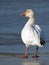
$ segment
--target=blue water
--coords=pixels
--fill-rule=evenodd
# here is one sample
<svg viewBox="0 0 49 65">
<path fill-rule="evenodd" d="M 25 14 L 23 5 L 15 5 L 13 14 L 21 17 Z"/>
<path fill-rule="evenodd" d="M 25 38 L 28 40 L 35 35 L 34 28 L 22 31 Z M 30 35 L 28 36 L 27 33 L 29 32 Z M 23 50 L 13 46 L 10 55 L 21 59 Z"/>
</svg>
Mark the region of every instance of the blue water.
<svg viewBox="0 0 49 65">
<path fill-rule="evenodd" d="M 5 45 L 7 46 L 3 45 L 1 46 L 0 47 L 0 52 L 3 53 L 25 53 L 26 48 L 25 45 L 19 45 L 9 46 Z M 49 43 L 48 43 L 46 44 L 45 45 L 45 46 L 41 48 L 39 48 L 39 53 L 42 54 L 49 54 Z M 30 47 L 28 53 L 35 53 L 35 47 L 31 46 Z"/>
<path fill-rule="evenodd" d="M 18 0 L 0 0 L 0 45 L 4 45 L 5 46 L 0 46 L 0 52 L 20 52 L 20 49 L 22 53 L 23 51 L 21 45 L 22 43 L 20 35 L 21 31 L 21 30 L 26 22 L 28 18 L 22 17 L 20 15 L 23 11 L 29 8 L 33 9 L 36 13 L 36 17 L 35 24 L 37 24 L 43 29 L 46 40 L 47 41 L 49 41 L 49 1 L 47 0 L 46 1 L 42 0 L 35 0 L 31 1 L 33 0 L 27 1 L 29 0 L 25 1 L 27 0 L 20 0 L 22 1 Z M 48 48 L 49 50 L 49 43 L 48 43 L 44 46 L 46 47 L 42 50 L 46 49 L 45 50 L 49 51 Z M 19 50 L 19 45 L 17 48 L 17 44 L 18 46 L 20 43 L 20 48 Z M 32 51 L 32 46 L 31 49 Z M 23 49 L 25 49 L 24 47 Z M 34 50 L 34 47 L 33 48 Z"/>
</svg>

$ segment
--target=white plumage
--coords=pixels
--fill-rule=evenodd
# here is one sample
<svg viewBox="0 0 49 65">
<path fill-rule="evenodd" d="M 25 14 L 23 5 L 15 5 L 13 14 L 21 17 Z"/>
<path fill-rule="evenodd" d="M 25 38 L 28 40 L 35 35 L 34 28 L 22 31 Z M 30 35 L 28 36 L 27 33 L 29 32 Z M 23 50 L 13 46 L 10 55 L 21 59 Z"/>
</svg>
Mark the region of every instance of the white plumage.
<svg viewBox="0 0 49 65">
<path fill-rule="evenodd" d="M 22 40 L 26 46 L 27 47 L 31 45 L 36 46 L 36 45 L 40 47 L 42 47 L 42 45 L 40 43 L 40 35 L 41 29 L 37 24 L 36 26 L 33 22 L 35 21 L 33 19 L 35 18 L 32 17 L 30 18 L 29 19 L 22 30 L 21 35 Z M 26 11 L 28 11 L 33 12 L 30 10 L 30 9 Z M 27 15 L 27 14 L 26 13 L 26 15 Z"/>
</svg>

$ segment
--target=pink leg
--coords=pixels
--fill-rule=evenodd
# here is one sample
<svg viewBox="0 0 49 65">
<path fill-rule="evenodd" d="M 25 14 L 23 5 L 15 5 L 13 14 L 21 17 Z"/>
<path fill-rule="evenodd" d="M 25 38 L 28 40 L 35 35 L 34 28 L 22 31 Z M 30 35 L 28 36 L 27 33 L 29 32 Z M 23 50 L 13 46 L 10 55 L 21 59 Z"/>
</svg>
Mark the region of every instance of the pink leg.
<svg viewBox="0 0 49 65">
<path fill-rule="evenodd" d="M 34 56 L 31 57 L 35 58 L 40 57 L 36 54 L 38 54 L 38 45 L 36 48 L 36 52 Z"/>
<path fill-rule="evenodd" d="M 22 55 L 22 58 L 28 58 L 28 48 L 26 46 L 26 51 L 25 55 Z"/>
</svg>

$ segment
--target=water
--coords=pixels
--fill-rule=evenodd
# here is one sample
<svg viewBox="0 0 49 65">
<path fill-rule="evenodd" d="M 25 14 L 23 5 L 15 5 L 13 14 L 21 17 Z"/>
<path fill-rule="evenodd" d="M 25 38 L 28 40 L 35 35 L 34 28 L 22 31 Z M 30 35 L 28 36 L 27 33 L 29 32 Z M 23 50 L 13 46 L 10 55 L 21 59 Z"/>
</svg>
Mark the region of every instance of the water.
<svg viewBox="0 0 49 65">
<path fill-rule="evenodd" d="M 24 0 L 19 1 L 21 0 L 16 1 L 18 0 L 0 0 L 0 45 L 4 45 L 5 46 L 0 46 L 0 52 L 16 52 L 16 48 L 18 48 L 14 45 L 19 45 L 20 44 L 21 45 L 22 44 L 23 46 L 20 35 L 21 31 L 21 30 L 26 22 L 28 18 L 22 17 L 20 15 L 23 11 L 29 8 L 33 9 L 36 13 L 36 19 L 35 24 L 37 24 L 43 29 L 46 40 L 47 41 L 49 41 L 49 1 L 48 0 L 46 1 L 42 0 L 38 1 L 40 0 L 35 1 L 37 0 L 30 1 L 26 0 L 28 1 Z M 44 46 L 47 47 L 46 50 L 48 50 L 48 48 L 47 46 L 49 45 L 48 43 Z"/>
</svg>

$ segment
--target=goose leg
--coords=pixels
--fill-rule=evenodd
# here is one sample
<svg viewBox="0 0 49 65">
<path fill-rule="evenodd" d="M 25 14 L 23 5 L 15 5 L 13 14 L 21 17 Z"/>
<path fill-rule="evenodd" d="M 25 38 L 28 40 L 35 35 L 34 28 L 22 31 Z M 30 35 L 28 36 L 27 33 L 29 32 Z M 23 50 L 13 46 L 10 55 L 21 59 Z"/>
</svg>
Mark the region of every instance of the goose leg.
<svg viewBox="0 0 49 65">
<path fill-rule="evenodd" d="M 36 46 L 36 52 L 34 56 L 31 57 L 35 58 L 39 57 L 38 54 L 38 46 Z"/>
<path fill-rule="evenodd" d="M 28 48 L 26 46 L 26 51 L 25 55 L 22 55 L 22 58 L 28 58 Z"/>
</svg>

